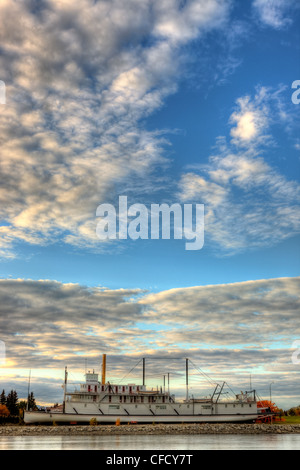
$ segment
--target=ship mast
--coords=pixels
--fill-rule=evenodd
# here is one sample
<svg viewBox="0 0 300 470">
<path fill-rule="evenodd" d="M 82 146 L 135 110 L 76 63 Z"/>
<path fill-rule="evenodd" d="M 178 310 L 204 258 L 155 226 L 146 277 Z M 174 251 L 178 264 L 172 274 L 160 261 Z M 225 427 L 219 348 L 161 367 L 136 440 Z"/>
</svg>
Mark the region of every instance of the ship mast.
<svg viewBox="0 0 300 470">
<path fill-rule="evenodd" d="M 31 368 L 29 374 L 28 389 L 27 404 L 27 411 L 29 411 L 29 402 L 30 386 L 31 372 Z"/>
<path fill-rule="evenodd" d="M 186 400 L 187 402 L 189 398 L 188 385 L 188 358 L 186 358 Z"/>
<path fill-rule="evenodd" d="M 64 388 L 64 393 L 63 408 L 63 413 L 65 413 L 65 405 L 66 397 L 67 381 L 67 375 L 68 377 L 67 367 L 65 367 L 65 373 Z"/>
<path fill-rule="evenodd" d="M 145 358 L 143 358 L 143 380 L 142 385 L 145 386 Z"/>
</svg>

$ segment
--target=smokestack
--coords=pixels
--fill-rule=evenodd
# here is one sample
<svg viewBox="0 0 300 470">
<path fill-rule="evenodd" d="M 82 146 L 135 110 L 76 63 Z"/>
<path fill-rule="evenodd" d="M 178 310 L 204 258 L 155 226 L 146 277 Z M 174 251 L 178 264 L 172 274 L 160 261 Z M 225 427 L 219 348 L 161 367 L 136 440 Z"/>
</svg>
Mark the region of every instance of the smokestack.
<svg viewBox="0 0 300 470">
<path fill-rule="evenodd" d="M 106 381 L 106 354 L 103 354 L 102 365 L 102 385 L 105 385 Z"/>
</svg>

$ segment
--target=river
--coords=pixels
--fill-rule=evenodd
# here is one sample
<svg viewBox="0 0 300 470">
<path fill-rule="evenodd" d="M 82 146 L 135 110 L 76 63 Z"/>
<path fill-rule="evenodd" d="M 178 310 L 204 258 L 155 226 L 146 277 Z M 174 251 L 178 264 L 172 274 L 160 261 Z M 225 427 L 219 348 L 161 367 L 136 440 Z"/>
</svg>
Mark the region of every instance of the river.
<svg viewBox="0 0 300 470">
<path fill-rule="evenodd" d="M 130 435 L 106 436 L 0 436 L 0 450 L 93 450 L 104 450 L 121 451 L 136 450 L 165 451 L 174 450 L 179 451 L 208 450 L 300 450 L 300 434 L 263 434 L 258 435 L 189 435 L 147 436 L 143 435 L 135 436 Z"/>
</svg>

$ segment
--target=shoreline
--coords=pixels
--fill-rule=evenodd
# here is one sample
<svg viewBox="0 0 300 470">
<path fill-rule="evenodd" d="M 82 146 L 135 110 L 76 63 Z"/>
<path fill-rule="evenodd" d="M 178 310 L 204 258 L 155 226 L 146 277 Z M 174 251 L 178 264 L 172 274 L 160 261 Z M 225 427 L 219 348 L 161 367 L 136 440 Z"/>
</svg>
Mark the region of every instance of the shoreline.
<svg viewBox="0 0 300 470">
<path fill-rule="evenodd" d="M 81 436 L 94 435 L 98 436 L 117 435 L 189 435 L 212 434 L 300 434 L 300 424 L 225 424 L 221 423 L 207 424 L 203 423 L 199 424 L 144 424 L 112 425 L 51 425 L 47 426 L 43 425 L 4 425 L 0 426 L 0 437 L 13 436 Z"/>
</svg>

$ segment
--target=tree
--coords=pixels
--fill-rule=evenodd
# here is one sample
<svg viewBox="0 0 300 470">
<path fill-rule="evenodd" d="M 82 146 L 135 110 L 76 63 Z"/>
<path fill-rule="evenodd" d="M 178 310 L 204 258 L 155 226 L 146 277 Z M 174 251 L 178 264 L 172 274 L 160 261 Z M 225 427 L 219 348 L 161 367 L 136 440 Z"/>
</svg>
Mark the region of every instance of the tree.
<svg viewBox="0 0 300 470">
<path fill-rule="evenodd" d="M 18 404 L 19 410 L 26 410 L 27 406 L 27 401 L 25 400 L 20 400 Z"/>
<path fill-rule="evenodd" d="M 29 410 L 33 410 L 33 411 L 37 409 L 37 407 L 35 399 L 33 392 L 31 392 L 28 398 L 28 408 Z"/>
<path fill-rule="evenodd" d="M 18 399 L 17 392 L 13 390 L 11 390 L 11 392 L 7 395 L 6 404 L 11 416 L 16 416 L 19 414 L 18 409 Z"/>
<path fill-rule="evenodd" d="M 6 403 L 6 398 L 5 391 L 4 388 L 0 396 L 0 403 L 1 405 L 5 405 Z"/>
<path fill-rule="evenodd" d="M 11 414 L 10 413 L 6 405 L 4 404 L 0 404 L 0 417 L 7 417 Z"/>
<path fill-rule="evenodd" d="M 298 407 L 294 407 L 288 410 L 288 415 L 291 416 L 300 416 L 300 406 Z"/>
</svg>

